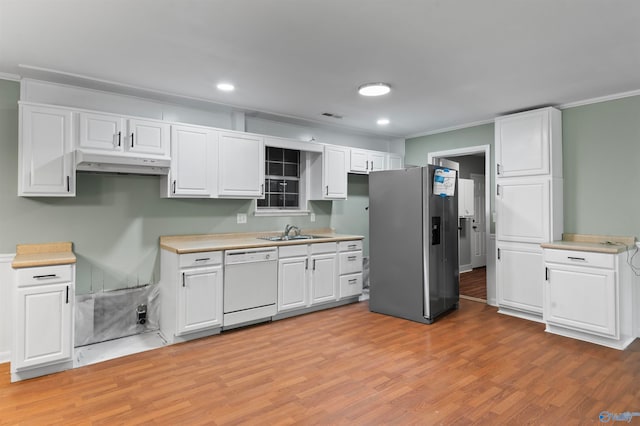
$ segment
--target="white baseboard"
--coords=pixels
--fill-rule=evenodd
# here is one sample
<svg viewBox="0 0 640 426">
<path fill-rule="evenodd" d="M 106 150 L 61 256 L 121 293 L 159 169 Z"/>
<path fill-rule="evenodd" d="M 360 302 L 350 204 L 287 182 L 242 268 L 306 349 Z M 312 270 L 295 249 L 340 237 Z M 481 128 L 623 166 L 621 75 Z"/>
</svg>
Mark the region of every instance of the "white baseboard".
<svg viewBox="0 0 640 426">
<path fill-rule="evenodd" d="M 471 264 L 467 264 L 465 265 L 460 265 L 459 267 L 459 271 L 460 273 L 471 272 L 472 270 L 473 269 Z"/>
</svg>

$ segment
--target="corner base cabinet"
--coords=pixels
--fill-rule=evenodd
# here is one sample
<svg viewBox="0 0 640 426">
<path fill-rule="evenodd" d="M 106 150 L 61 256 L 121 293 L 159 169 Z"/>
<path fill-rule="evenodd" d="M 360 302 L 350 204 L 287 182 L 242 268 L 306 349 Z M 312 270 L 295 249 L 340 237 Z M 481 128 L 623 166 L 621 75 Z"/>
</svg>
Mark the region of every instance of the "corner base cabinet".
<svg viewBox="0 0 640 426">
<path fill-rule="evenodd" d="M 544 249 L 545 272 L 544 291 L 544 321 L 548 332 L 591 342 L 618 349 L 623 349 L 633 341 L 632 296 L 632 278 L 630 269 L 626 263 L 626 253 L 614 254 L 552 249 Z"/>
<path fill-rule="evenodd" d="M 73 367 L 73 310 L 75 265 L 58 265 L 50 266 L 23 268 L 16 270 L 16 287 L 14 293 L 14 323 L 11 359 L 11 381 L 13 382 L 69 369 Z"/>
<path fill-rule="evenodd" d="M 161 305 L 160 316 L 160 332 L 169 343 L 184 341 L 219 333 L 222 326 L 223 312 L 223 280 L 222 251 L 178 254 L 162 249 L 161 257 L 160 301 Z"/>
</svg>

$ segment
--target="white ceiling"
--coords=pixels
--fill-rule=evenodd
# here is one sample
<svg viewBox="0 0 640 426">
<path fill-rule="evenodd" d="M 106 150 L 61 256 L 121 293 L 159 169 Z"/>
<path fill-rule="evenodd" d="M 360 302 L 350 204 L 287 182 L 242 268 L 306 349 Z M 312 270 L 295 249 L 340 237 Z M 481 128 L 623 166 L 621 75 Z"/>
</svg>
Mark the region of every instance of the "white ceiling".
<svg viewBox="0 0 640 426">
<path fill-rule="evenodd" d="M 28 76 L 40 68 L 220 103 L 244 109 L 307 119 L 388 135 L 404 137 L 485 120 L 502 114 L 544 105 L 557 105 L 640 89 L 640 0 L 204 0 L 0 0 L 0 72 Z M 380 98 L 363 98 L 355 92 L 360 83 L 386 81 L 394 88 L 391 94 Z M 221 80 L 233 81 L 237 89 L 232 93 L 220 93 L 214 85 Z M 389 117 L 391 124 L 383 128 L 376 125 L 378 117 Z M 341 115 L 341 120 L 320 116 L 325 112 Z"/>
</svg>

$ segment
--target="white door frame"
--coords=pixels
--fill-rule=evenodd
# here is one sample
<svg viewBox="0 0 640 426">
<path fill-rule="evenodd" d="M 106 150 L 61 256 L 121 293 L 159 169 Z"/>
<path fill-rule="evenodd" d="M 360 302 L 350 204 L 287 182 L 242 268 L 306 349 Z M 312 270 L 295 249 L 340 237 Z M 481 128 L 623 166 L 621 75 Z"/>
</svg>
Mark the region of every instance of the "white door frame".
<svg viewBox="0 0 640 426">
<path fill-rule="evenodd" d="M 427 164 L 435 164 L 433 159 L 442 158 L 447 158 L 484 153 L 485 159 L 485 230 L 487 237 L 485 240 L 485 248 L 487 255 L 487 262 L 488 264 L 490 232 L 490 196 L 491 184 L 490 180 L 491 176 L 491 168 L 490 145 L 480 145 L 478 146 L 473 146 L 448 150 L 432 152 L 428 153 L 427 160 Z M 489 288 L 489 283 L 487 279 L 487 301 L 489 301 L 490 295 L 495 294 L 494 288 Z"/>
</svg>

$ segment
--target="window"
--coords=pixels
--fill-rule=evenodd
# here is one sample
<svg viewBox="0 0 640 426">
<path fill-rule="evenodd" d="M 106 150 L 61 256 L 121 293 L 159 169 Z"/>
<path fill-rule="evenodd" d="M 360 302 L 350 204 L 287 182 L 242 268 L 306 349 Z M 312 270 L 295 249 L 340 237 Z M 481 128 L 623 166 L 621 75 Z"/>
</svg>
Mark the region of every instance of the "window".
<svg viewBox="0 0 640 426">
<path fill-rule="evenodd" d="M 271 147 L 266 147 L 265 158 L 265 198 L 257 200 L 257 206 L 261 209 L 300 209 L 300 151 L 291 149 Z"/>
</svg>

